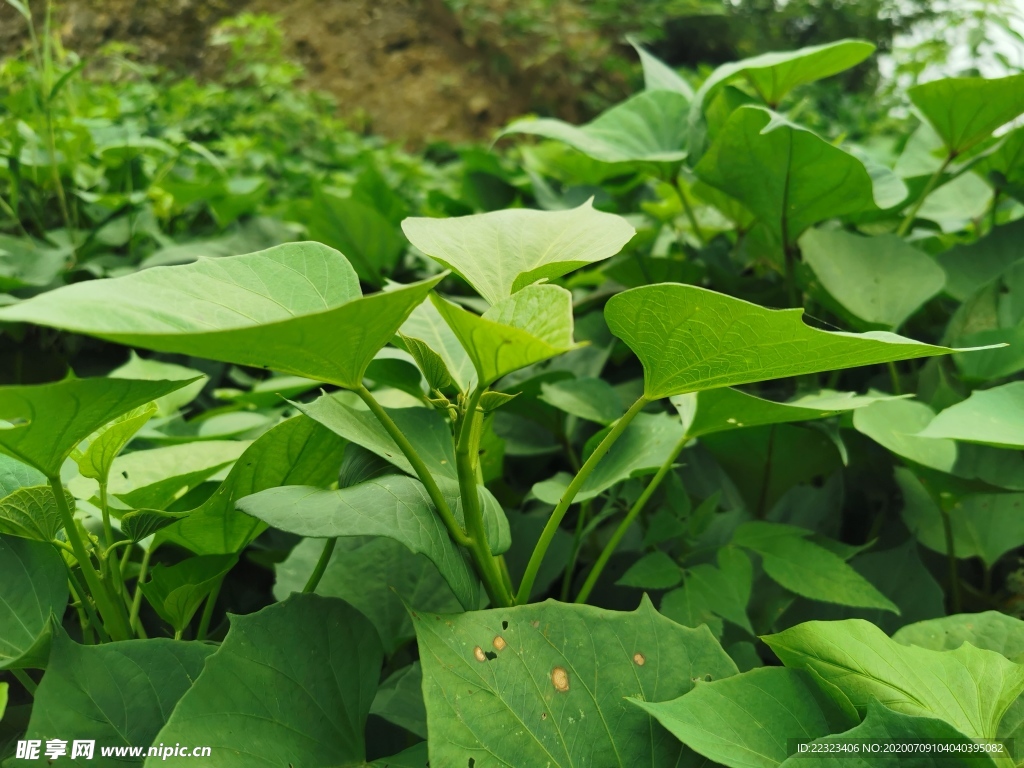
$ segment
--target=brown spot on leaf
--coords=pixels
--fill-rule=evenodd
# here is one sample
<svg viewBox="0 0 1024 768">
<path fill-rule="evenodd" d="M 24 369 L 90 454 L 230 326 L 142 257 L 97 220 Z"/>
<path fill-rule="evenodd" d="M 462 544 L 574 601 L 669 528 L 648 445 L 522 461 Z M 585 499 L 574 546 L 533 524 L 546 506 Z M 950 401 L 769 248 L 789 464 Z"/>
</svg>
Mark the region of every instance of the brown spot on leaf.
<svg viewBox="0 0 1024 768">
<path fill-rule="evenodd" d="M 484 652 L 480 646 L 475 646 L 473 653 L 476 660 L 480 662 L 484 662 L 487 660 L 486 656 Z"/>
<path fill-rule="evenodd" d="M 502 650 L 507 646 L 506 641 L 499 635 L 495 636 L 492 642 L 494 648 L 498 651 Z"/>
<path fill-rule="evenodd" d="M 546 712 L 542 712 L 541 716 L 542 720 L 546 720 L 548 716 Z"/>
<path fill-rule="evenodd" d="M 536 620 L 531 622 L 531 626 L 534 628 L 538 628 L 540 623 L 540 622 Z"/>
<path fill-rule="evenodd" d="M 640 653 L 636 653 L 633 657 L 634 662 L 639 666 L 643 666 L 645 664 L 646 660 L 645 656 Z"/>
<path fill-rule="evenodd" d="M 555 667 L 551 673 L 551 677 L 552 683 L 556 690 L 562 692 L 567 692 L 569 689 L 569 679 L 567 671 L 561 667 Z"/>
</svg>

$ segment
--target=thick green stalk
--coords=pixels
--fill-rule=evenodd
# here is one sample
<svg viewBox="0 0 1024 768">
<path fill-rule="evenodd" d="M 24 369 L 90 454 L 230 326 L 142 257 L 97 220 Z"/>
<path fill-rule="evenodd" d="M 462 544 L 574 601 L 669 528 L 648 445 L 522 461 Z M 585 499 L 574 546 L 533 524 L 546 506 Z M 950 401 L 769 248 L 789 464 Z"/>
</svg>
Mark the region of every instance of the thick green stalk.
<svg viewBox="0 0 1024 768">
<path fill-rule="evenodd" d="M 34 697 L 37 689 L 37 685 L 25 671 L 21 669 L 10 670 L 14 676 L 22 685 L 31 696 Z"/>
<path fill-rule="evenodd" d="M 950 153 L 937 170 L 929 179 L 924 189 L 904 218 L 896 231 L 896 236 L 903 237 L 908 233 L 919 210 L 927 198 L 935 188 L 938 182 L 950 164 L 955 158 L 956 154 Z"/>
<path fill-rule="evenodd" d="M 316 565 L 302 591 L 304 593 L 314 593 L 326 570 L 335 549 L 337 542 L 337 537 L 326 539 L 323 549 Z"/>
<path fill-rule="evenodd" d="M 93 566 L 91 558 L 75 525 L 74 518 L 66 499 L 63 486 L 59 477 L 48 477 L 49 484 L 54 495 L 56 504 L 64 526 L 66 535 L 73 548 L 88 587 L 112 639 L 117 640 L 128 640 L 131 634 L 120 601 L 110 593 Z"/>
<path fill-rule="evenodd" d="M 671 469 L 689 439 L 685 434 L 673 448 L 668 458 L 658 470 L 617 528 L 605 546 L 591 570 L 575 600 L 576 603 L 584 603 L 588 598 L 608 562 L 628 530 Z"/>
<path fill-rule="evenodd" d="M 371 411 L 396 443 L 412 466 L 417 476 L 424 485 L 431 500 L 454 541 L 463 546 L 470 547 L 473 543 L 456 519 L 430 472 L 412 445 L 384 409 L 363 385 L 355 391 L 367 405 Z"/>
<path fill-rule="evenodd" d="M 141 586 L 147 575 L 152 552 L 151 547 L 144 550 L 137 581 L 129 621 L 130 626 L 135 630 L 137 634 L 141 634 L 142 628 L 139 619 L 139 615 L 143 593 L 142 592 Z"/>
<path fill-rule="evenodd" d="M 472 393 L 466 406 L 456 445 L 456 464 L 467 534 L 471 542 L 469 549 L 493 607 L 506 607 L 512 605 L 512 596 L 507 588 L 498 563 L 491 551 L 484 524 L 477 481 L 477 468 L 481 430 L 481 414 L 477 408 L 485 387 L 480 387 Z"/>
<path fill-rule="evenodd" d="M 529 600 L 539 569 L 561 523 L 579 491 L 600 461 L 625 430 L 634 418 L 649 402 L 645 396 L 641 396 L 615 424 L 589 457 L 566 489 L 552 513 L 537 543 L 528 563 L 516 597 L 516 603 L 522 604 Z"/>
<path fill-rule="evenodd" d="M 111 583 L 115 593 L 119 598 L 124 592 L 123 578 L 118 557 L 112 551 L 116 545 L 110 520 L 108 497 L 108 484 L 105 480 L 99 484 L 99 497 L 103 521 L 104 533 L 106 544 L 106 550 L 104 554 L 104 564 L 111 578 Z"/>
<path fill-rule="evenodd" d="M 207 597 L 196 636 L 196 641 L 201 641 L 205 640 L 208 633 L 212 617 L 213 611 L 223 583 L 224 576 L 217 580 Z"/>
</svg>

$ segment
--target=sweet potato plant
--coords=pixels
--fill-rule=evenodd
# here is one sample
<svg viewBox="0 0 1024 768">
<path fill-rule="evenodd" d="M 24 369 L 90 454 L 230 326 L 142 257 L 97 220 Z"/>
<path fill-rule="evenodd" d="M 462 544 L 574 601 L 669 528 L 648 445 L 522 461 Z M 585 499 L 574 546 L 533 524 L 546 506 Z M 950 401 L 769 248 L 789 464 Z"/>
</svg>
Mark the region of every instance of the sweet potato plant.
<svg viewBox="0 0 1024 768">
<path fill-rule="evenodd" d="M 311 238 L 248 254 L 218 256 L 41 288 L 7 287 L 0 313 L 7 334 L 49 333 L 133 350 L 109 375 L 0 387 L 0 668 L 11 675 L 0 691 L 9 766 L 31 765 L 14 742 L 93 739 L 101 746 L 206 745 L 217 768 L 640 766 L 790 767 L 896 765 L 902 756 L 863 745 L 934 744 L 947 750 L 915 753 L 915 766 L 1015 766 L 1024 711 L 1024 624 L 1015 616 L 1024 588 L 1015 554 L 1024 543 L 1024 383 L 1013 380 L 1024 368 L 1024 128 L 1005 128 L 1024 112 L 1024 77 L 943 79 L 910 88 L 914 132 L 853 145 L 801 125 L 801 88 L 870 57 L 869 43 L 849 40 L 719 67 L 697 89 L 642 49 L 647 88 L 583 126 L 526 118 L 507 127 L 519 166 L 501 181 L 516 194 L 512 206 L 452 217 L 409 216 L 400 223 L 410 251 L 383 271 L 372 246 L 347 254 Z M 193 765 L 181 754 L 113 758 L 99 754 L 61 765 Z M 250 600 L 244 586 L 273 574 L 273 599 Z"/>
</svg>

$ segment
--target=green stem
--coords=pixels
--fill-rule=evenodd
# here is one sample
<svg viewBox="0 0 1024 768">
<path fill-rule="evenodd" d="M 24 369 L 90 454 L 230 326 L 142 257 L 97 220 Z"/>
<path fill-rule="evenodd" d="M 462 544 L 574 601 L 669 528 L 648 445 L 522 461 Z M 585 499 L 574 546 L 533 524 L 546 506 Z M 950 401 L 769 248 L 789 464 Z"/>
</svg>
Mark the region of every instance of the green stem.
<svg viewBox="0 0 1024 768">
<path fill-rule="evenodd" d="M 924 189 L 904 218 L 896 231 L 896 235 L 903 238 L 909 231 L 914 221 L 919 210 L 927 198 L 935 188 L 939 181 L 951 162 L 955 159 L 955 153 L 950 153 L 936 171 L 929 179 Z"/>
<path fill-rule="evenodd" d="M 802 303 L 800 299 L 796 276 L 796 269 L 797 253 L 796 246 L 787 245 L 784 249 L 784 279 L 786 290 L 788 303 L 790 307 L 800 307 Z"/>
<path fill-rule="evenodd" d="M 889 372 L 894 395 L 903 395 L 902 390 L 899 372 L 895 362 L 889 361 L 887 365 Z"/>
<path fill-rule="evenodd" d="M 152 548 L 146 548 L 144 552 L 140 567 L 130 614 L 129 624 L 138 634 L 141 628 L 141 624 L 139 620 L 139 614 L 141 606 L 142 594 L 141 586 L 147 575 L 152 552 Z"/>
<path fill-rule="evenodd" d="M 110 518 L 108 498 L 108 482 L 104 481 L 99 484 L 99 497 L 103 521 L 104 534 L 106 543 L 106 548 L 103 559 L 104 568 L 109 572 L 114 593 L 119 597 L 124 593 L 123 578 L 120 567 L 120 562 L 115 553 L 111 557 L 113 549 L 120 543 L 114 541 L 114 536 Z"/>
<path fill-rule="evenodd" d="M 182 629 L 176 629 L 174 633 L 173 640 L 178 641 L 182 639 L 183 631 Z"/>
<path fill-rule="evenodd" d="M 130 632 L 121 603 L 112 596 L 94 568 L 89 554 L 75 524 L 74 518 L 66 499 L 61 479 L 57 476 L 48 478 L 65 531 L 66 536 L 73 548 L 90 592 L 105 623 L 106 629 L 113 640 L 129 640 Z"/>
<path fill-rule="evenodd" d="M 88 599 L 86 590 L 70 566 L 65 562 L 68 572 L 72 596 L 76 599 L 87 619 L 82 623 L 83 629 L 83 640 L 85 636 L 85 630 L 94 630 L 101 642 L 109 642 L 111 638 L 107 634 L 92 604 Z"/>
<path fill-rule="evenodd" d="M 506 607 L 512 605 L 512 596 L 507 588 L 498 564 L 490 548 L 483 519 L 478 487 L 477 469 L 482 420 L 478 405 L 485 388 L 481 385 L 470 395 L 463 417 L 456 445 L 456 463 L 467 534 L 471 542 L 469 549 L 493 607 Z"/>
<path fill-rule="evenodd" d="M 36 693 L 37 685 L 25 671 L 20 669 L 11 670 L 14 676 L 34 699 Z"/>
<path fill-rule="evenodd" d="M 433 477 L 413 446 L 379 403 L 363 385 L 354 391 L 367 405 L 404 454 L 427 491 L 431 500 L 454 541 L 463 546 L 468 547 L 472 545 L 472 541 L 457 521 Z"/>
<path fill-rule="evenodd" d="M 582 545 L 582 536 L 589 514 L 590 504 L 589 500 L 581 503 L 580 509 L 574 534 L 572 551 L 564 571 L 560 595 L 560 599 L 563 603 L 568 601 L 572 583 L 572 578 Z"/>
<path fill-rule="evenodd" d="M 955 615 L 961 612 L 962 603 L 960 591 L 958 568 L 951 518 L 948 512 L 940 503 L 939 507 L 942 518 L 945 541 L 950 584 L 950 612 Z"/>
<path fill-rule="evenodd" d="M 215 604 L 223 583 L 224 576 L 217 580 L 206 599 L 203 612 L 197 632 L 196 641 L 202 641 L 206 639 L 209 629 Z"/>
<path fill-rule="evenodd" d="M 552 513 L 540 537 L 528 563 L 516 597 L 516 603 L 526 603 L 529 599 L 542 562 L 564 517 L 579 491 L 599 462 L 618 439 L 633 419 L 650 402 L 643 394 L 614 425 L 610 431 L 587 459 L 579 471 L 566 489 Z"/>
<path fill-rule="evenodd" d="M 314 593 L 326 570 L 335 549 L 337 542 L 337 537 L 326 539 L 323 549 L 314 569 L 308 579 L 302 591 L 304 593 Z"/>
<path fill-rule="evenodd" d="M 668 458 L 661 466 L 619 525 L 605 546 L 591 570 L 575 600 L 576 603 L 583 603 L 587 600 L 606 565 L 629 529 L 672 468 L 679 455 L 689 440 L 688 436 L 684 435 L 673 448 Z"/>
<path fill-rule="evenodd" d="M 686 215 L 693 230 L 695 235 L 703 248 L 707 244 L 707 240 L 702 230 L 699 225 L 694 212 L 687 198 L 685 191 L 680 188 L 679 194 Z"/>
</svg>

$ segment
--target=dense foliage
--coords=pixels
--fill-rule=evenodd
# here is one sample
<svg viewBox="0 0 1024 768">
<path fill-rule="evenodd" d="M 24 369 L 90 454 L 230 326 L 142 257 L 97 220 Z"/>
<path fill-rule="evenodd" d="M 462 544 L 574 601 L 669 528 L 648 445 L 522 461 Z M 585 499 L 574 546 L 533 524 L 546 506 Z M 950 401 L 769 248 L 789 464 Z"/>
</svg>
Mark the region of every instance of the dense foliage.
<svg viewBox="0 0 1024 768">
<path fill-rule="evenodd" d="M 112 56 L 93 74 L 41 36 L 34 58 L 7 60 L 0 70 L 0 340 L 0 671 L 0 761 L 18 767 L 17 741 L 95 739 L 100 746 L 207 745 L 216 766 L 542 766 L 808 765 L 833 757 L 793 756 L 796 740 L 841 746 L 855 740 L 966 743 L 1021 737 L 1024 646 L 1021 502 L 1024 498 L 1023 232 L 1024 158 L 1024 77 L 935 79 L 907 91 L 914 116 L 895 116 L 849 143 L 839 116 L 807 113 L 815 82 L 865 62 L 874 46 L 854 39 L 722 65 L 696 87 L 639 46 L 646 87 L 585 125 L 526 118 L 506 127 L 498 152 L 441 146 L 419 159 L 346 131 L 322 101 L 297 91 L 272 23 L 246 16 L 221 30 L 231 63 L 226 84 L 171 81 Z M 917 754 L 917 765 L 1018 765 L 1024 754 Z M 71 764 L 189 764 L 194 758 L 163 755 Z M 847 754 L 844 765 L 890 765 L 896 756 Z"/>
</svg>

